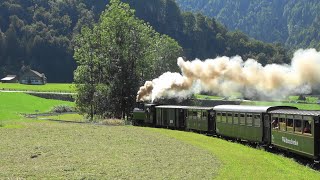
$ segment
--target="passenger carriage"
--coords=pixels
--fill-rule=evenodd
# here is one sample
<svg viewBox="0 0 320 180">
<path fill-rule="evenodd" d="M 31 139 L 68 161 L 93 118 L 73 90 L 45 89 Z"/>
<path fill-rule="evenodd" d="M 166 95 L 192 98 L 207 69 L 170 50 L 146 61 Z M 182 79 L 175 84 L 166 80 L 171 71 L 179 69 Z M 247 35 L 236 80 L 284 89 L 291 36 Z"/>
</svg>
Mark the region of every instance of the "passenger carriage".
<svg viewBox="0 0 320 180">
<path fill-rule="evenodd" d="M 293 107 L 279 106 L 257 106 L 235 105 L 220 105 L 214 107 L 216 114 L 216 134 L 228 137 L 252 142 L 270 144 L 271 140 L 270 127 L 270 117 L 268 113 L 269 111 L 279 109 L 297 109 Z"/>
<path fill-rule="evenodd" d="M 283 149 L 299 154 L 315 159 L 318 159 L 320 155 L 320 128 L 319 121 L 320 111 L 294 110 L 282 109 L 277 110 L 270 111 L 272 123 L 272 128 L 271 133 L 272 137 L 271 140 L 271 144 L 279 148 Z"/>
<path fill-rule="evenodd" d="M 166 105 L 159 105 L 161 106 L 156 106 L 156 120 L 155 122 L 156 126 L 161 127 L 167 127 L 173 129 L 185 129 L 185 125 L 186 111 L 184 110 L 184 106 Z"/>
<path fill-rule="evenodd" d="M 183 108 L 187 111 L 186 122 L 186 129 L 189 130 L 197 130 L 195 131 L 210 133 L 210 134 L 214 133 L 215 128 L 214 117 L 214 112 L 212 107 L 207 107 L 191 106 L 187 106 Z"/>
<path fill-rule="evenodd" d="M 145 104 L 144 111 L 145 109 L 145 114 L 144 123 L 145 125 L 154 126 L 156 121 L 156 109 L 155 109 L 157 105 L 155 104 Z"/>
<path fill-rule="evenodd" d="M 171 105 L 163 105 L 147 104 L 142 108 L 135 108 L 133 112 L 133 119 L 136 125 L 142 123 L 146 125 L 160 127 L 165 127 L 173 129 L 192 130 L 213 134 L 240 140 L 252 142 L 268 146 L 272 146 L 310 158 L 319 160 L 320 154 L 320 111 L 313 111 L 299 110 L 295 107 L 283 106 L 256 106 L 234 105 L 220 105 L 213 107 L 183 106 Z"/>
</svg>

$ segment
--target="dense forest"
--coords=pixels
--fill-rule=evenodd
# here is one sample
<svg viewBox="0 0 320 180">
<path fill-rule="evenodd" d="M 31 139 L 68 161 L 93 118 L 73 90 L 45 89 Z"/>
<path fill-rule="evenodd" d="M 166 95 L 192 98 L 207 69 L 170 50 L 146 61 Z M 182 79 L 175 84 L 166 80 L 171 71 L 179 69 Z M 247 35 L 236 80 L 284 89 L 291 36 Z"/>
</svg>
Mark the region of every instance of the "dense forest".
<svg viewBox="0 0 320 180">
<path fill-rule="evenodd" d="M 23 65 L 28 65 L 37 71 L 45 73 L 49 82 L 71 82 L 73 79 L 73 72 L 76 68 L 76 64 L 73 57 L 74 51 L 74 39 L 84 25 L 91 27 L 97 22 L 101 13 L 105 8 L 109 1 L 89 0 L 9 0 L 0 2 L 0 76 L 2 77 L 8 74 L 17 74 Z M 206 17 L 198 13 L 181 12 L 174 0 L 123 0 L 136 10 L 136 16 L 141 19 L 149 23 L 159 33 L 168 35 L 176 40 L 183 49 L 184 56 L 188 59 L 200 58 L 202 59 L 225 55 L 229 56 L 240 55 L 246 58 L 254 58 L 259 60 L 263 64 L 276 62 L 279 63 L 288 62 L 288 56 L 285 49 L 279 44 L 268 44 L 250 38 L 240 31 L 229 31 L 220 23 L 213 18 Z"/>
<path fill-rule="evenodd" d="M 254 0 L 175 0 L 184 11 L 199 12 L 211 17 L 214 17 L 225 25 L 231 30 L 240 30 L 252 37 L 267 42 L 279 42 L 284 44 L 288 49 L 295 50 L 299 48 L 315 48 L 320 49 L 320 35 L 319 31 L 320 23 L 320 2 L 317 0 Z"/>
</svg>

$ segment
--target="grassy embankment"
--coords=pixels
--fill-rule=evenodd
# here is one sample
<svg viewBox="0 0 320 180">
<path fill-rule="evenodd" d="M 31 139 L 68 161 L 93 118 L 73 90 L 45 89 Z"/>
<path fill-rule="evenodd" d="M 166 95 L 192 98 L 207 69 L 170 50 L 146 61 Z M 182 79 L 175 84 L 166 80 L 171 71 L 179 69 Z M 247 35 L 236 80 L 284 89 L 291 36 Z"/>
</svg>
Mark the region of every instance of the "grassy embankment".
<svg viewBox="0 0 320 180">
<path fill-rule="evenodd" d="M 0 83 L 0 90 L 9 90 L 24 91 L 28 91 L 47 92 L 67 92 L 74 93 L 75 91 L 74 85 L 72 84 L 64 84 L 52 83 L 48 83 L 44 85 L 28 85 L 16 83 Z"/>
<path fill-rule="evenodd" d="M 174 131 L 159 129 L 150 129 L 150 131 L 158 132 L 182 141 L 208 151 L 222 162 L 221 169 L 219 169 L 217 179 L 320 179 L 320 172 L 311 169 L 301 165 L 290 159 L 261 150 L 256 149 L 236 143 L 232 143 L 225 140 L 206 136 L 198 134 L 178 131 Z"/>
<path fill-rule="evenodd" d="M 0 119 L 8 113 L 7 120 L 11 120 L 22 128 L 0 127 L 0 177 L 12 179 L 22 178 L 33 179 L 58 179 L 99 179 L 104 178 L 115 179 L 215 179 L 320 179 L 320 173 L 303 166 L 287 158 L 277 155 L 220 139 L 188 132 L 175 131 L 163 129 L 145 128 L 126 126 L 101 126 L 89 124 L 79 124 L 61 123 L 38 120 L 34 121 L 26 120 L 19 113 L 32 113 L 36 110 L 43 112 L 50 110 L 54 105 L 65 104 L 69 102 L 47 100 L 20 93 L 0 93 L 0 102 L 9 102 L 0 107 L 6 111 L 0 111 Z"/>
<path fill-rule="evenodd" d="M 86 124 L 76 124 L 43 121 L 39 122 L 21 122 L 24 128 L 16 129 L 0 128 L 1 139 L 0 150 L 0 176 L 4 178 L 51 179 L 102 179 L 106 178 L 111 179 L 276 179 L 320 179 L 320 173 L 297 163 L 290 159 L 235 143 L 194 133 L 152 128 L 146 128 L 127 126 L 101 126 Z"/>
</svg>

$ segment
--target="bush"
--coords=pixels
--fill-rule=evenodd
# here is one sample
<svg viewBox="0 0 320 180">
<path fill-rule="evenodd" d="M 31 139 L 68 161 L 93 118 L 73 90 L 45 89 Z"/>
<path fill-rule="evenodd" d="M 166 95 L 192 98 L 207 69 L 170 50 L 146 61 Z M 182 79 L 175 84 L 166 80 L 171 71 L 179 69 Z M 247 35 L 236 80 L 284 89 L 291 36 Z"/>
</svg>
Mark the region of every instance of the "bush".
<svg viewBox="0 0 320 180">
<path fill-rule="evenodd" d="M 100 124 L 107 125 L 116 126 L 120 126 L 125 125 L 125 121 L 121 119 L 106 119 L 101 121 L 100 120 Z"/>
<path fill-rule="evenodd" d="M 73 112 L 74 110 L 74 108 L 66 105 L 57 105 L 56 107 L 55 105 L 51 111 L 56 113 L 60 113 Z"/>
</svg>

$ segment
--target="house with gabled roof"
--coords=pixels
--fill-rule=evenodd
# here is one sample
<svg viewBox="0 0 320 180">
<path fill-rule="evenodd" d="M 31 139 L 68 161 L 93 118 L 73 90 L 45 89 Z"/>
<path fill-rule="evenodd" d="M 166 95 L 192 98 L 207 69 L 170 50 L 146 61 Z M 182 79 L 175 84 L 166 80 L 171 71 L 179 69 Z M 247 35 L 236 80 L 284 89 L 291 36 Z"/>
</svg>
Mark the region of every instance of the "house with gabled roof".
<svg viewBox="0 0 320 180">
<path fill-rule="evenodd" d="M 22 84 L 28 84 L 41 85 L 46 84 L 47 80 L 47 79 L 44 73 L 40 73 L 34 70 L 30 69 L 27 69 L 22 72 L 21 73 L 19 78 L 19 82 Z"/>
</svg>

